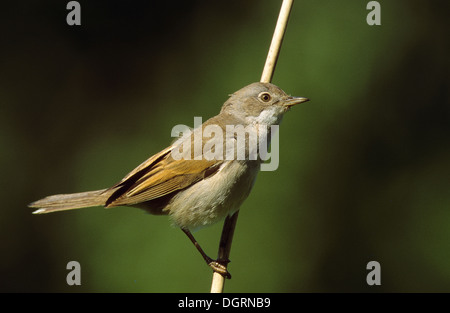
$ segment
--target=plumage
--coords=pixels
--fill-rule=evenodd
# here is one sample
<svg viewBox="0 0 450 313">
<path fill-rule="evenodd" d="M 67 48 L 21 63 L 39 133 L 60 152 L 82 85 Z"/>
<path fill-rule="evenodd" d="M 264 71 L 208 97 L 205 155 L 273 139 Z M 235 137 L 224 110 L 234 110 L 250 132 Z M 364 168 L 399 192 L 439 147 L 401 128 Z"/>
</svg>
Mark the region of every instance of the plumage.
<svg viewBox="0 0 450 313">
<path fill-rule="evenodd" d="M 196 129 L 181 137 L 169 146 L 145 161 L 128 174 L 119 182 L 108 189 L 72 194 L 54 195 L 32 203 L 28 206 L 39 209 L 33 212 L 38 214 L 94 206 L 103 206 L 107 208 L 119 206 L 135 206 L 144 209 L 153 214 L 169 214 L 176 225 L 184 229 L 193 229 L 214 223 L 237 210 L 250 193 L 260 167 L 261 159 L 249 159 L 249 149 L 248 144 L 241 145 L 235 133 L 224 131 L 229 126 L 247 126 L 255 125 L 268 128 L 272 125 L 279 123 L 284 113 L 294 104 L 308 100 L 304 98 L 293 98 L 288 96 L 277 86 L 267 83 L 254 83 L 232 94 L 222 107 L 220 114 L 208 120 Z M 223 145 L 223 155 L 219 158 L 208 159 L 205 155 L 204 147 L 208 141 L 208 146 Z M 204 136 L 203 130 L 209 126 L 216 126 L 223 130 L 223 134 L 213 138 Z M 241 151 L 245 157 L 243 160 L 227 158 L 230 151 L 230 155 L 236 157 Z M 200 138 L 201 149 L 196 149 L 196 138 Z M 174 158 L 174 151 L 180 152 L 181 158 Z"/>
</svg>

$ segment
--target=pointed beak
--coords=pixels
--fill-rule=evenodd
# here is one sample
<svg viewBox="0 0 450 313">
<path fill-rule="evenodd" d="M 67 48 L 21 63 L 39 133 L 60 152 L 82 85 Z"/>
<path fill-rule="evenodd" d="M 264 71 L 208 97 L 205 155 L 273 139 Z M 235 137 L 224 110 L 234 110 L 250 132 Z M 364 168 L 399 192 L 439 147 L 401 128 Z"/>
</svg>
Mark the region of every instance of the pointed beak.
<svg viewBox="0 0 450 313">
<path fill-rule="evenodd" d="M 284 105 L 289 108 L 297 104 L 303 103 L 309 101 L 309 99 L 308 98 L 300 97 L 289 97 L 284 101 Z"/>
</svg>

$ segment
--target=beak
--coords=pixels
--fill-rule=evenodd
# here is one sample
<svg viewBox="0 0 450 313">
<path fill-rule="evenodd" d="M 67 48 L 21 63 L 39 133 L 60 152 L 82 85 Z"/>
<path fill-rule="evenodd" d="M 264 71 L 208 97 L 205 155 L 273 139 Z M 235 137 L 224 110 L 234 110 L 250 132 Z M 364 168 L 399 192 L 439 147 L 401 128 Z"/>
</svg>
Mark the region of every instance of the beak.
<svg viewBox="0 0 450 313">
<path fill-rule="evenodd" d="M 284 102 L 284 106 L 288 107 L 289 108 L 297 104 L 303 103 L 309 101 L 309 99 L 308 98 L 300 97 L 288 97 Z"/>
</svg>

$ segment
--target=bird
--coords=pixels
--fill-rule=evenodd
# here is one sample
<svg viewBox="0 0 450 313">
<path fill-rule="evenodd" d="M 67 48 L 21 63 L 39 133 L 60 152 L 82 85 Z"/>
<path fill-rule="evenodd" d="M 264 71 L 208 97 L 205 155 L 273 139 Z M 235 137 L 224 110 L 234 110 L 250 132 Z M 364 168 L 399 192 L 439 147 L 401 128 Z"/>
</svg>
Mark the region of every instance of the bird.
<svg viewBox="0 0 450 313">
<path fill-rule="evenodd" d="M 270 83 L 256 82 L 244 87 L 230 95 L 221 108 L 219 114 L 207 120 L 200 126 L 184 134 L 167 147 L 149 158 L 133 170 L 117 183 L 109 188 L 78 193 L 52 195 L 31 203 L 27 206 L 37 209 L 32 214 L 42 214 L 75 209 L 101 206 L 108 208 L 123 206 L 137 207 L 155 215 L 168 215 L 174 225 L 180 228 L 192 241 L 206 262 L 213 270 L 228 278 L 232 277 L 226 269 L 226 264 L 230 260 L 214 260 L 206 254 L 192 235 L 192 231 L 211 225 L 237 212 L 244 201 L 249 195 L 264 159 L 257 152 L 261 144 L 270 144 L 271 128 L 275 125 L 279 125 L 284 115 L 294 105 L 308 101 L 308 98 L 290 96 L 277 86 Z M 240 127 L 246 130 L 244 141 L 238 136 L 236 130 Z M 255 135 L 259 139 L 251 145 L 249 138 Z"/>
</svg>

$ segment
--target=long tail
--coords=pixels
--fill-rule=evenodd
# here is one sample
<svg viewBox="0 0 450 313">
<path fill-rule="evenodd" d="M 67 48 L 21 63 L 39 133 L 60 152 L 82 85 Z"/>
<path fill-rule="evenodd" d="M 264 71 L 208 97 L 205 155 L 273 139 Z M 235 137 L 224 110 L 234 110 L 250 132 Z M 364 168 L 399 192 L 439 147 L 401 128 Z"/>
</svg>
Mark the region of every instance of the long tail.
<svg viewBox="0 0 450 313">
<path fill-rule="evenodd" d="M 113 191 L 112 190 L 105 189 L 101 190 L 69 194 L 53 195 L 34 202 L 27 205 L 32 208 L 38 208 L 38 210 L 34 211 L 33 214 L 41 214 L 74 209 L 97 206 L 103 206 Z"/>
</svg>

